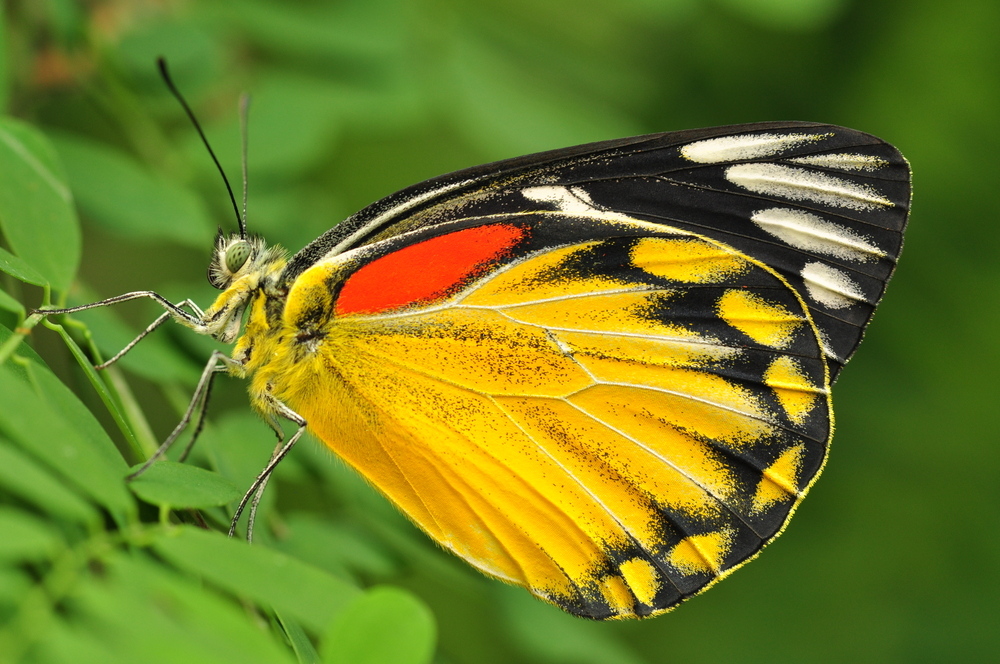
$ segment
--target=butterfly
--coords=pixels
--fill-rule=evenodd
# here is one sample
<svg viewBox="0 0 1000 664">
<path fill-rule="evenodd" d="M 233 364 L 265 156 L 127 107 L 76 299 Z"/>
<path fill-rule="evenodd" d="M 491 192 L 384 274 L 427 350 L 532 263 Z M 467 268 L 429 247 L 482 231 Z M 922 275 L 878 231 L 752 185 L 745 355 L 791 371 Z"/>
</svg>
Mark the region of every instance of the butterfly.
<svg viewBox="0 0 1000 664">
<path fill-rule="evenodd" d="M 395 193 L 346 219 L 292 256 L 245 231 L 218 235 L 207 276 L 222 293 L 204 312 L 189 301 L 177 304 L 144 290 L 98 304 L 150 296 L 164 306 L 166 318 L 235 346 L 231 355 L 213 353 L 180 431 L 203 403 L 213 376 L 222 371 L 248 379 L 251 404 L 279 434 L 281 419 L 297 424 L 238 508 L 258 499 L 271 471 L 307 429 L 372 484 L 436 542 L 486 574 L 519 586 L 575 615 L 601 620 L 661 614 L 737 569 L 777 536 L 823 467 L 832 430 L 830 386 L 857 347 L 898 260 L 911 197 L 909 164 L 892 145 L 858 131 L 825 124 L 773 122 L 664 133 L 594 143 L 487 164 L 432 179 Z"/>
</svg>

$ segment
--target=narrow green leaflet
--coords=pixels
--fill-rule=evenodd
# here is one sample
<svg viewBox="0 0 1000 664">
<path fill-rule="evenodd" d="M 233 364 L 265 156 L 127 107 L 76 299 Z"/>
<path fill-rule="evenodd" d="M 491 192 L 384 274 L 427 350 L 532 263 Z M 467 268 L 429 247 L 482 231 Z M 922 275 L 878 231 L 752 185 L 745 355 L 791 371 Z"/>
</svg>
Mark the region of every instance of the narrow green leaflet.
<svg viewBox="0 0 1000 664">
<path fill-rule="evenodd" d="M 10 118 L 0 118 L 0 173 L 4 182 L 0 192 L 0 227 L 14 253 L 21 258 L 59 290 L 64 291 L 69 287 L 80 261 L 81 237 L 71 194 L 53 151 L 45 137 L 31 127 Z"/>
<path fill-rule="evenodd" d="M 241 496 L 242 492 L 237 486 L 219 474 L 195 466 L 164 460 L 155 463 L 145 472 L 129 484 L 130 489 L 146 502 L 176 508 L 191 508 L 198 509 L 224 505 Z"/>
<path fill-rule="evenodd" d="M 0 271 L 7 273 L 21 281 L 39 286 L 43 286 L 47 283 L 47 279 L 25 261 L 0 247 Z"/>
<path fill-rule="evenodd" d="M 168 239 L 202 249 L 213 233 L 213 225 L 201 199 L 180 185 L 152 174 L 131 157 L 106 145 L 70 134 L 55 133 L 52 139 L 66 166 L 68 177 L 81 209 L 92 220 L 115 232 L 135 237 Z"/>
<path fill-rule="evenodd" d="M 285 633 L 285 635 L 294 652 L 300 664 L 321 664 L 320 657 L 312 643 L 305 632 L 301 627 L 298 622 L 284 615 L 279 611 L 275 611 L 276 617 Z"/>
<path fill-rule="evenodd" d="M 177 527 L 172 535 L 161 537 L 152 547 L 160 555 L 178 567 L 198 575 L 226 590 L 270 606 L 297 620 L 314 633 L 322 633 L 341 609 L 360 592 L 356 587 L 287 555 L 258 546 L 250 546 L 241 541 L 230 539 L 219 533 L 188 527 Z"/>
<path fill-rule="evenodd" d="M 436 642 L 436 625 L 432 614 L 425 604 L 409 592 L 395 587 L 384 586 L 373 588 L 354 600 L 339 614 L 325 634 L 321 649 L 324 664 L 425 664 L 431 662 Z"/>
<path fill-rule="evenodd" d="M 0 367 L 0 429 L 23 450 L 55 471 L 61 478 L 116 514 L 120 515 L 133 512 L 136 505 L 121 481 L 126 467 L 113 444 L 90 413 L 47 369 L 32 363 L 15 371 L 9 362 Z M 25 370 L 29 380 L 22 377 Z"/>
</svg>

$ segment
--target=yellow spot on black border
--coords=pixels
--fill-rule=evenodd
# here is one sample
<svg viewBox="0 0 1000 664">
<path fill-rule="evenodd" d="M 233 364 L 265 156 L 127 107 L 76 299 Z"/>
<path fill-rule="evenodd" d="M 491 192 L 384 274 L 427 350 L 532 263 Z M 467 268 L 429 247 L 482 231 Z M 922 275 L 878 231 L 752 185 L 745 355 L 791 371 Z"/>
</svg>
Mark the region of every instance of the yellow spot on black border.
<svg viewBox="0 0 1000 664">
<path fill-rule="evenodd" d="M 774 390 L 779 402 L 791 421 L 800 425 L 804 423 L 807 417 L 816 405 L 819 396 L 824 390 L 811 384 L 797 361 L 787 356 L 781 356 L 775 359 L 764 374 L 764 382 Z"/>
<path fill-rule="evenodd" d="M 718 304 L 718 314 L 726 323 L 745 334 L 758 343 L 773 348 L 784 348 L 791 344 L 794 334 L 803 323 L 803 319 L 779 304 L 771 303 L 755 293 L 743 290 L 729 289 L 720 297 Z"/>
</svg>

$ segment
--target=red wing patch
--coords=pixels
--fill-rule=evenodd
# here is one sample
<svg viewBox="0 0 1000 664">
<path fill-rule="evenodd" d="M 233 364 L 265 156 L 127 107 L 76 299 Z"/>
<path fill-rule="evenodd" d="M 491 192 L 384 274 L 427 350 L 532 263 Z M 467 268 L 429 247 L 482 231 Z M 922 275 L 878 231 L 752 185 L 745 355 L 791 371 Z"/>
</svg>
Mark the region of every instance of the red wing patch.
<svg viewBox="0 0 1000 664">
<path fill-rule="evenodd" d="M 429 302 L 454 292 L 472 277 L 482 273 L 489 264 L 508 252 L 525 236 L 525 229 L 507 224 L 492 224 L 457 231 L 408 246 L 381 257 L 363 266 L 347 279 L 340 292 L 335 307 L 337 316 L 356 314 L 374 314 L 415 304 Z"/>
</svg>

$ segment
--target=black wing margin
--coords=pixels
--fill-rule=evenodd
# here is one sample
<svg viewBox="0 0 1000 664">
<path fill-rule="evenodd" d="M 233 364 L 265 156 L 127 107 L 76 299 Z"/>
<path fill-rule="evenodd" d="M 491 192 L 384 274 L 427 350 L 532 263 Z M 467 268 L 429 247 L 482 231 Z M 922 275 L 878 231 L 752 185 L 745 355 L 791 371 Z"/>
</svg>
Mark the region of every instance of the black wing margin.
<svg viewBox="0 0 1000 664">
<path fill-rule="evenodd" d="M 286 285 L 323 258 L 403 233 L 461 219 L 552 210 L 613 219 L 616 214 L 695 232 L 731 246 L 778 271 L 802 295 L 820 331 L 832 379 L 855 350 L 894 269 L 899 255 L 910 202 L 910 173 L 908 163 L 894 147 L 871 135 L 833 125 L 793 122 L 773 122 L 663 133 L 589 144 L 492 163 L 441 176 L 410 187 L 368 206 L 315 240 L 292 258 L 282 275 Z M 567 240 L 580 239 L 568 222 Z"/>
</svg>

